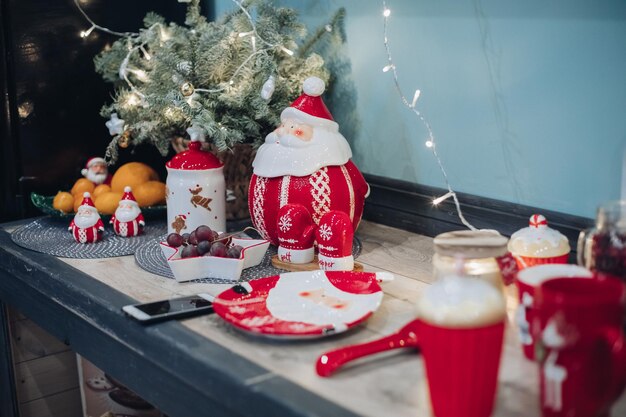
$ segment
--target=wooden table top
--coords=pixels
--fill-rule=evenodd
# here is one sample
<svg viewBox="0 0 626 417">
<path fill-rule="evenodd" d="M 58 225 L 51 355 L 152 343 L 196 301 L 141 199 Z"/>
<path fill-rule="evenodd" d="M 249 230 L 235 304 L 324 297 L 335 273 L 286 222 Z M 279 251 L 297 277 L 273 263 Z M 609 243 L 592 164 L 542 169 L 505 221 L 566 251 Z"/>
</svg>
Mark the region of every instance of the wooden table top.
<svg viewBox="0 0 626 417">
<path fill-rule="evenodd" d="M 368 271 L 389 271 L 395 275 L 395 280 L 382 285 L 385 295 L 380 309 L 362 326 L 354 331 L 319 340 L 301 342 L 278 342 L 249 336 L 233 329 L 214 314 L 181 321 L 182 326 L 248 360 L 263 369 L 245 380 L 244 385 L 253 393 L 260 384 L 280 377 L 348 411 L 347 415 L 412 417 L 429 415 L 425 375 L 421 356 L 412 350 L 398 350 L 366 358 L 345 367 L 329 378 L 317 377 L 314 368 L 315 359 L 322 353 L 342 346 L 371 340 L 392 333 L 414 318 L 414 303 L 421 291 L 432 282 L 432 264 L 433 246 L 431 238 L 368 222 L 362 222 L 357 234 L 364 246 L 358 261 Z M 115 258 L 90 260 L 78 259 L 60 259 L 65 263 L 85 273 L 104 284 L 141 302 L 153 301 L 179 295 L 190 295 L 205 291 L 216 296 L 230 285 L 180 283 L 146 272 L 137 266 L 133 256 Z M 522 354 L 513 318 L 517 304 L 515 287 L 511 286 L 507 290 L 508 322 L 494 416 L 539 416 L 538 393 L 538 369 L 536 364 L 526 360 Z M 613 407 L 613 415 L 626 415 L 626 395 Z M 325 415 L 314 407 L 307 412 L 307 404 L 300 404 L 304 415 Z"/>
</svg>

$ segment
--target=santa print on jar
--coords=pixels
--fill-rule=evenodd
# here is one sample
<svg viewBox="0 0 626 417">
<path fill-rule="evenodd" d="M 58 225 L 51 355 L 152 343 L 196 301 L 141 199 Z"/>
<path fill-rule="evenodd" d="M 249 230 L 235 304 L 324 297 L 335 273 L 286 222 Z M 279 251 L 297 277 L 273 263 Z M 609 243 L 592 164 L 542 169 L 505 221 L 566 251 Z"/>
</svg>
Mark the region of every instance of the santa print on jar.
<svg viewBox="0 0 626 417">
<path fill-rule="evenodd" d="M 166 192 L 168 233 L 176 232 L 181 234 L 193 230 L 202 225 L 207 225 L 213 230 L 226 231 L 226 220 L 225 209 L 226 201 L 223 165 L 218 158 L 209 152 L 201 150 L 201 143 L 204 139 L 204 130 L 200 127 L 195 125 L 187 129 L 191 139 L 188 150 L 175 155 L 166 165 L 168 173 L 166 184 L 167 188 Z"/>
<path fill-rule="evenodd" d="M 324 82 L 316 77 L 310 77 L 303 83 L 303 94 L 281 113 L 281 126 L 266 136 L 265 142 L 259 149 L 253 163 L 254 170 L 249 189 L 249 208 L 253 224 L 262 235 L 280 248 L 280 233 L 298 234 L 298 230 L 287 230 L 287 225 L 295 223 L 286 217 L 288 205 L 299 205 L 305 208 L 311 220 L 313 228 L 317 229 L 323 216 L 330 211 L 335 210 L 346 213 L 353 233 L 358 226 L 363 210 L 364 200 L 370 190 L 359 170 L 351 160 L 352 154 L 350 147 L 320 96 L 325 90 Z M 310 251 L 311 234 L 308 226 L 301 236 L 285 236 L 287 245 L 303 251 L 308 255 Z M 347 236 L 344 230 L 324 230 L 324 235 L 333 234 Z M 283 254 L 303 260 L 300 252 L 293 254 L 287 249 Z M 308 225 L 310 221 L 300 218 L 297 223 Z M 344 228 L 343 223 L 335 223 Z M 340 253 L 342 259 L 347 254 Z"/>
<path fill-rule="evenodd" d="M 86 163 L 85 168 L 81 170 L 81 174 L 87 179 L 96 185 L 104 184 L 109 185 L 111 184 L 112 176 L 108 171 L 108 167 L 104 158 L 98 157 L 91 157 Z"/>
</svg>

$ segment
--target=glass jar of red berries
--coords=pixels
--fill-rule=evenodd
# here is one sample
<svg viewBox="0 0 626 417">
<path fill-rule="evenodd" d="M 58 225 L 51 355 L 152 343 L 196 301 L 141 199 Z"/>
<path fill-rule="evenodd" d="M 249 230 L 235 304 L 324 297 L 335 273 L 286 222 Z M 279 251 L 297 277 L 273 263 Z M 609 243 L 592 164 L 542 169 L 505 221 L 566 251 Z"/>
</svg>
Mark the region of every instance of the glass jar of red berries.
<svg viewBox="0 0 626 417">
<path fill-rule="evenodd" d="M 626 200 L 605 203 L 598 208 L 595 227 L 582 231 L 578 241 L 578 263 L 596 272 L 612 275 L 626 281 Z"/>
</svg>

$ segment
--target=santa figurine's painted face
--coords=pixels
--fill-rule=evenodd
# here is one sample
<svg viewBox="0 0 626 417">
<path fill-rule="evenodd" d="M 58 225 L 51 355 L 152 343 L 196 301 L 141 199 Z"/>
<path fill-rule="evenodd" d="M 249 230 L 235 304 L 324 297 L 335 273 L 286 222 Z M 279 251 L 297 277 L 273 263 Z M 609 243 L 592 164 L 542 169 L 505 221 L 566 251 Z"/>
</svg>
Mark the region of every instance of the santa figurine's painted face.
<svg viewBox="0 0 626 417">
<path fill-rule="evenodd" d="M 108 174 L 108 169 L 106 163 L 97 162 L 91 165 L 88 169 L 86 175 L 85 173 L 86 178 L 96 184 L 100 184 L 104 183 L 107 178 Z"/>
<path fill-rule="evenodd" d="M 82 228 L 86 228 L 94 226 L 100 217 L 96 209 L 90 206 L 80 206 L 74 218 L 74 223 L 77 227 Z"/>
<path fill-rule="evenodd" d="M 135 203 L 122 200 L 119 204 L 117 210 L 116 208 L 115 217 L 119 222 L 126 222 L 134 220 L 139 215 L 140 211 L 139 206 Z"/>
<path fill-rule="evenodd" d="M 265 142 L 259 149 L 253 163 L 254 173 L 259 176 L 272 177 L 287 175 L 303 176 L 308 175 L 325 166 L 334 165 L 344 165 L 352 156 L 350 148 L 345 138 L 335 129 L 324 126 L 317 126 L 292 118 L 283 118 L 280 126 L 266 136 Z"/>
<path fill-rule="evenodd" d="M 277 137 L 280 142 L 288 142 L 290 141 L 284 140 L 290 137 L 306 142 L 308 142 L 312 139 L 313 133 L 313 127 L 307 124 L 304 124 L 294 119 L 284 119 L 280 125 L 274 131 Z M 287 146 L 290 146 L 286 143 L 284 144 Z"/>
</svg>

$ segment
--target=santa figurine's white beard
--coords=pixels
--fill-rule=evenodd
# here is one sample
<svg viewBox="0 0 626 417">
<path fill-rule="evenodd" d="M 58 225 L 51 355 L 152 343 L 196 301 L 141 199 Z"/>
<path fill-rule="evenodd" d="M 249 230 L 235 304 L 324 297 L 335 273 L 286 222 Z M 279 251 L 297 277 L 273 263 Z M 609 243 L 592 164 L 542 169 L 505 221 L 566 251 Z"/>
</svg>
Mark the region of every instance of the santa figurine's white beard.
<svg viewBox="0 0 626 417">
<path fill-rule="evenodd" d="M 96 173 L 91 170 L 88 170 L 86 174 L 86 178 L 92 182 L 99 185 L 100 184 L 104 183 L 107 178 L 108 174 L 104 173 L 100 173 L 100 174 Z"/>
<path fill-rule="evenodd" d="M 273 177 L 289 175 L 300 176 L 310 175 L 321 168 L 327 166 L 335 166 L 342 165 L 348 162 L 352 155 L 350 147 L 345 138 L 338 132 L 333 132 L 319 127 L 315 127 L 310 141 L 304 141 L 290 134 L 278 135 L 275 131 L 267 135 L 265 142 L 259 149 L 253 163 L 254 174 L 265 177 Z"/>
<path fill-rule="evenodd" d="M 127 222 L 135 220 L 140 213 L 139 206 L 131 205 L 120 206 L 116 209 L 115 216 L 116 219 L 121 222 Z"/>
<path fill-rule="evenodd" d="M 88 228 L 94 226 L 97 222 L 100 217 L 96 211 L 83 211 L 79 210 L 74 218 L 74 224 L 78 227 L 82 229 Z"/>
<path fill-rule="evenodd" d="M 266 302 L 266 306 L 273 316 L 281 320 L 299 322 L 318 325 L 324 325 L 331 324 L 338 329 L 361 318 L 371 311 L 375 311 L 382 297 L 382 293 L 362 294 L 356 294 L 343 291 L 333 285 L 328 279 L 323 271 L 316 271 L 312 273 L 298 273 L 281 275 L 276 285 L 269 292 Z"/>
</svg>

